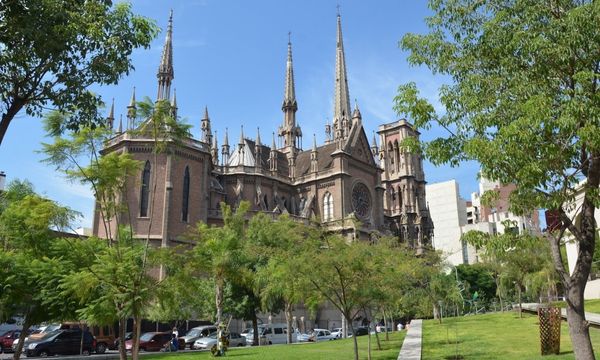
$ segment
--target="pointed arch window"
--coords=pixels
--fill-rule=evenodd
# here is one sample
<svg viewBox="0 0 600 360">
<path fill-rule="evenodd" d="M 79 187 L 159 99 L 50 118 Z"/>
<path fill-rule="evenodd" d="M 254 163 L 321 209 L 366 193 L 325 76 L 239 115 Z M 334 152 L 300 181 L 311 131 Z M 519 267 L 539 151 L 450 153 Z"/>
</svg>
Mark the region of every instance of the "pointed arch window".
<svg viewBox="0 0 600 360">
<path fill-rule="evenodd" d="M 324 195 L 323 200 L 323 221 L 331 221 L 333 218 L 333 197 L 331 193 L 328 192 Z"/>
<path fill-rule="evenodd" d="M 187 166 L 186 166 L 183 179 L 183 183 L 182 206 L 182 221 L 186 222 L 188 221 L 189 199 L 190 177 L 189 167 Z"/>
<path fill-rule="evenodd" d="M 140 196 L 140 217 L 148 217 L 149 193 L 150 184 L 151 168 L 150 161 L 146 161 L 142 174 Z"/>
</svg>

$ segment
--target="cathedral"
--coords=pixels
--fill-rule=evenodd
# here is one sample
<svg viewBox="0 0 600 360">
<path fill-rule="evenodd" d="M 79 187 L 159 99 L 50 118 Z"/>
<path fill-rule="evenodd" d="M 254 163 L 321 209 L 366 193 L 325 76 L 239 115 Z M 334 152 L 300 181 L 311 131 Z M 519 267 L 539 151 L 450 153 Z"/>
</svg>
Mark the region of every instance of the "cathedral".
<svg viewBox="0 0 600 360">
<path fill-rule="evenodd" d="M 234 207 L 244 200 L 251 202 L 251 213 L 288 214 L 291 218 L 303 221 L 314 218 L 329 230 L 357 240 L 374 240 L 383 235 L 393 235 L 419 252 L 432 245 L 433 225 L 425 198 L 425 180 L 421 156 L 403 150 L 400 143 L 406 138 L 420 135 L 405 119 L 380 125 L 370 144 L 366 135 L 360 110 L 357 105 L 351 106 L 342 34 L 341 18 L 338 13 L 334 85 L 334 105 L 331 124 L 325 124 L 326 141 L 318 145 L 314 136 L 309 150 L 301 149 L 303 133 L 296 120 L 296 112 L 299 106 L 295 93 L 292 45 L 288 41 L 281 124 L 266 140 L 258 132 L 254 138 L 245 137 L 243 129 L 237 142 L 225 133 L 220 146 L 213 131 L 208 110 L 204 111 L 199 138 L 190 137 L 177 144 L 169 144 L 167 151 L 159 152 L 157 164 L 153 162 L 153 139 L 128 131 L 136 126 L 135 88 L 128 107 L 126 124 L 119 123 L 114 137 L 107 142 L 102 153 L 127 152 L 143 164 L 140 173 L 129 181 L 123 200 L 129 204 L 130 214 L 110 224 L 130 223 L 135 237 L 151 239 L 155 246 L 169 247 L 185 241 L 182 235 L 199 221 L 217 225 L 223 222 L 219 203 L 224 202 Z M 177 110 L 176 96 L 171 87 L 174 77 L 172 38 L 173 25 L 171 12 L 157 75 L 158 83 L 157 100 L 170 100 L 175 115 Z M 103 237 L 108 229 L 101 225 L 100 213 L 96 212 L 94 220 L 94 234 Z M 108 116 L 108 124 L 114 124 L 114 104 Z M 153 224 L 148 235 L 150 216 Z"/>
</svg>

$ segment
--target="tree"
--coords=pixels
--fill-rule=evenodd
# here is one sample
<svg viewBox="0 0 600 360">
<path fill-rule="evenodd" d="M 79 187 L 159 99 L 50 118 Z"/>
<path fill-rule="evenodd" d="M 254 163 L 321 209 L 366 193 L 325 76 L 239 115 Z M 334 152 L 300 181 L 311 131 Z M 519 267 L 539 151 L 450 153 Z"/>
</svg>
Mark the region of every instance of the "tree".
<svg viewBox="0 0 600 360">
<path fill-rule="evenodd" d="M 469 296 L 472 296 L 474 292 L 477 292 L 481 298 L 488 300 L 495 299 L 497 288 L 492 275 L 492 269 L 485 263 L 477 263 L 475 264 L 459 264 L 456 268 L 457 276 L 459 280 L 466 281 L 469 285 Z"/>
<path fill-rule="evenodd" d="M 249 202 L 242 201 L 234 213 L 229 206 L 224 203 L 220 204 L 223 217 L 223 227 L 209 226 L 200 222 L 191 237 L 196 243 L 194 250 L 194 269 L 199 273 L 207 274 L 215 283 L 215 294 L 216 322 L 220 325 L 223 321 L 224 292 L 227 282 L 240 276 L 243 271 L 242 263 L 243 253 L 243 245 L 246 239 L 245 222 L 245 215 L 249 208 Z"/>
<path fill-rule="evenodd" d="M 151 20 L 132 14 L 130 4 L 122 3 L 112 6 L 112 1 L 49 0 L 37 1 L 4 1 L 0 3 L 0 110 L 2 115 L 0 121 L 0 145 L 12 120 L 24 108 L 28 115 L 39 116 L 48 105 L 72 114 L 68 121 L 60 125 L 62 129 L 76 130 L 80 124 L 101 124 L 103 120 L 96 110 L 101 103 L 100 97 L 90 92 L 88 87 L 93 84 L 116 84 L 121 77 L 133 69 L 130 57 L 133 50 L 140 47 L 148 48 L 158 29 Z"/>
<path fill-rule="evenodd" d="M 308 284 L 309 295 L 305 303 L 314 308 L 325 301 L 329 301 L 343 316 L 350 329 L 354 334 L 353 321 L 359 312 L 363 310 L 363 305 L 368 303 L 369 292 L 365 291 L 374 274 L 378 271 L 379 258 L 375 254 L 375 250 L 369 243 L 358 241 L 350 243 L 339 234 L 325 234 L 322 229 L 314 228 L 303 244 L 299 256 L 298 276 L 302 276 Z M 354 359 L 358 360 L 358 347 L 355 335 L 353 339 L 354 351 Z"/>
<path fill-rule="evenodd" d="M 108 139 L 114 136 L 113 130 L 106 126 L 86 125 L 67 132 L 66 136 L 56 136 L 53 144 L 43 144 L 43 151 L 48 157 L 44 160 L 66 175 L 69 180 L 80 182 L 91 187 L 96 199 L 96 208 L 106 235 L 106 247 L 102 248 L 96 258 L 108 262 L 104 269 L 95 269 L 91 266 L 72 276 L 75 280 L 67 280 L 65 287 L 72 289 L 82 299 L 95 298 L 87 304 L 82 314 L 91 322 L 109 318 L 107 312 L 120 322 L 120 340 L 124 339 L 126 320 L 131 316 L 134 320 L 134 329 L 132 357 L 137 360 L 142 317 L 148 314 L 150 305 L 154 303 L 157 292 L 150 291 L 157 288 L 159 281 L 150 276 L 151 264 L 163 269 L 159 263 L 149 263 L 149 258 L 155 251 L 148 246 L 152 226 L 153 202 L 150 207 L 148 234 L 142 246 L 137 239 L 132 238 L 133 231 L 127 221 L 131 216 L 127 203 L 122 201 L 132 175 L 140 170 L 140 163 L 127 153 L 113 152 L 100 156 L 100 150 Z M 189 126 L 180 122 L 175 116 L 169 101 L 161 100 L 154 103 L 146 99 L 137 104 L 142 121 L 135 130 L 130 130 L 132 135 L 150 139 L 153 145 L 153 167 L 157 168 L 157 155 L 162 152 L 169 152 L 188 134 Z M 46 116 L 46 131 L 52 135 L 61 135 L 61 125 L 71 121 L 73 114 L 54 110 Z M 121 343 L 120 354 L 122 359 L 126 359 L 125 346 Z M 150 198 L 154 201 L 156 190 L 156 177 Z M 78 281 L 85 285 L 78 288 Z M 104 273 L 105 269 L 111 269 L 109 273 Z M 125 274 L 119 269 L 126 269 Z"/>
<path fill-rule="evenodd" d="M 283 301 L 287 327 L 287 342 L 292 343 L 293 318 L 292 314 L 293 306 L 305 299 L 306 289 L 306 280 L 299 276 L 297 269 L 301 266 L 298 252 L 307 232 L 303 224 L 295 222 L 286 216 L 281 216 L 277 220 L 273 220 L 262 214 L 258 214 L 251 219 L 248 230 L 249 245 L 254 248 L 250 251 L 256 255 L 258 265 L 255 277 L 255 286 L 260 296 L 263 309 L 273 312 L 278 308 L 279 300 Z M 262 262 L 259 258 L 264 258 Z"/>
<path fill-rule="evenodd" d="M 52 229 L 61 230 L 67 228 L 76 215 L 71 210 L 39 196 L 24 182 L 8 186 L 8 194 L 4 195 L 3 199 L 11 199 L 0 215 L 0 235 L 4 240 L 4 246 L 0 251 L 0 279 L 2 279 L 2 291 L 0 295 L 0 321 L 19 313 L 24 316 L 23 331 L 19 339 L 19 344 L 13 356 L 15 360 L 19 360 L 27 331 L 32 325 L 46 321 L 72 319 L 78 306 L 73 298 L 60 296 L 59 280 L 72 269 L 59 261 L 54 245 L 59 241 Z"/>
<path fill-rule="evenodd" d="M 450 83 L 441 87 L 439 99 L 446 112 L 438 116 L 429 101 L 419 97 L 415 84 L 402 85 L 396 98 L 396 111 L 412 118 L 417 128 L 428 128 L 435 123 L 448 130 L 448 135 L 424 144 L 419 149 L 435 164 L 447 163 L 457 165 L 464 160 L 480 161 L 483 177 L 506 184 L 513 183 L 518 187 L 510 196 L 511 212 L 524 215 L 540 208 L 557 210 L 562 228 L 551 235 L 550 242 L 554 264 L 566 293 L 569 331 L 577 359 L 593 359 L 594 355 L 584 314 L 583 294 L 590 270 L 597 232 L 594 211 L 600 204 L 598 193 L 600 181 L 600 145 L 598 88 L 600 79 L 600 31 L 596 25 L 600 19 L 600 3 L 593 1 L 560 0 L 551 2 L 494 0 L 431 0 L 430 5 L 433 15 L 426 21 L 431 31 L 425 35 L 407 34 L 401 41 L 402 48 L 410 52 L 408 60 L 412 65 L 425 65 L 435 73 L 447 76 Z M 567 229 L 578 244 L 578 257 L 573 271 L 570 275 L 562 262 L 560 247 Z M 574 218 L 568 216 L 566 209 L 573 204 L 579 186 L 583 198 Z M 418 149 L 415 143 L 405 145 Z"/>
</svg>

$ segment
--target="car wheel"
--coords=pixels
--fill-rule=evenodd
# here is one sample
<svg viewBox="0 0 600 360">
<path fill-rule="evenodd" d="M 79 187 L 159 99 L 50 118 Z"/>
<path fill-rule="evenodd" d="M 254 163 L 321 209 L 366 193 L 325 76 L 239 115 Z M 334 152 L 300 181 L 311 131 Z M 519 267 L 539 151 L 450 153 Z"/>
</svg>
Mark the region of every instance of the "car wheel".
<svg viewBox="0 0 600 360">
<path fill-rule="evenodd" d="M 89 349 L 85 349 L 83 350 L 82 351 L 82 355 L 87 356 L 89 356 L 91 352 Z"/>
<path fill-rule="evenodd" d="M 104 354 L 105 353 L 107 349 L 107 345 L 104 343 L 98 343 L 96 347 L 96 353 L 100 354 Z"/>
<path fill-rule="evenodd" d="M 49 355 L 49 354 L 46 350 L 42 350 L 39 354 L 40 357 L 48 357 Z"/>
<path fill-rule="evenodd" d="M 272 342 L 270 341 L 269 340 L 268 345 L 272 345 Z"/>
</svg>

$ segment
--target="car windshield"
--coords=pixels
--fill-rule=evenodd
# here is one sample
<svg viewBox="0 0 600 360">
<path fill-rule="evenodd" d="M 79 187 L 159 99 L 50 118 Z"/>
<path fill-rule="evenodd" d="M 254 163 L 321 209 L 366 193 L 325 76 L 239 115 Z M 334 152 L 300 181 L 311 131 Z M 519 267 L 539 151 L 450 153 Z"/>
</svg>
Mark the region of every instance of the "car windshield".
<svg viewBox="0 0 600 360">
<path fill-rule="evenodd" d="M 44 333 L 48 333 L 53 332 L 59 329 L 60 329 L 60 325 L 48 325 L 43 331 Z"/>
<path fill-rule="evenodd" d="M 8 331 L 7 331 L 3 333 L 2 332 L 0 336 L 5 336 L 9 334 L 9 332 L 10 334 L 12 330 Z"/>
<path fill-rule="evenodd" d="M 145 333 L 141 335 L 140 340 L 143 341 L 147 341 L 151 340 L 154 335 L 154 333 Z"/>
<path fill-rule="evenodd" d="M 40 338 L 38 339 L 43 340 L 49 339 L 56 336 L 63 332 L 60 330 L 55 330 L 48 332 L 42 334 L 44 335 Z"/>
<path fill-rule="evenodd" d="M 201 330 L 199 329 L 193 329 L 189 331 L 186 336 L 193 337 L 200 336 L 201 332 Z"/>
<path fill-rule="evenodd" d="M 214 332 L 210 333 L 207 337 L 207 338 L 216 339 L 217 337 L 217 332 Z"/>
</svg>

